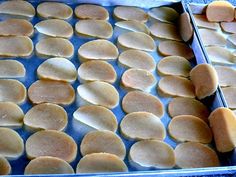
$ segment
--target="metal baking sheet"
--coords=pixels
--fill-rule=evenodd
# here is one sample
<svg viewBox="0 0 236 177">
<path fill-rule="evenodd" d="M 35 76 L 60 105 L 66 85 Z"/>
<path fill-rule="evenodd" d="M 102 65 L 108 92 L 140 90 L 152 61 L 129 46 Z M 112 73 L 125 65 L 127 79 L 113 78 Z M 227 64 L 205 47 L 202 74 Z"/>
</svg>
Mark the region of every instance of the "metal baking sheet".
<svg viewBox="0 0 236 177">
<path fill-rule="evenodd" d="M 118 129 L 117 133 L 122 139 L 126 146 L 127 154 L 125 161 L 130 171 L 126 173 L 108 173 L 107 176 L 117 176 L 121 175 L 126 176 L 153 176 L 158 174 L 163 176 L 172 175 L 183 175 L 191 176 L 189 175 L 229 174 L 233 174 L 236 167 L 228 167 L 236 164 L 236 159 L 234 159 L 234 153 L 219 155 L 222 167 L 210 168 L 188 169 L 172 169 L 168 170 L 148 169 L 145 171 L 140 171 L 129 165 L 128 156 L 129 149 L 134 142 L 123 138 L 120 134 Z M 142 7 L 147 11 L 148 8 L 156 7 L 165 5 L 173 7 L 181 14 L 184 10 L 183 6 L 181 2 L 174 2 L 150 0 L 148 1 L 133 0 L 127 1 L 108 0 L 94 1 L 96 0 L 82 1 L 78 0 L 66 1 L 60 1 L 69 5 L 74 9 L 79 3 L 91 3 L 103 5 L 109 11 L 110 17 L 109 22 L 114 26 L 115 21 L 112 17 L 114 6 L 119 5 L 126 5 Z M 65 131 L 68 134 L 77 142 L 78 148 L 84 135 L 92 129 L 74 120 L 73 119 L 73 113 L 79 106 L 76 100 L 72 105 L 64 107 L 68 114 L 68 125 Z M 36 72 L 38 67 L 45 59 L 40 58 L 35 55 L 27 59 L 21 58 L 13 58 L 24 64 L 26 71 L 26 77 L 20 80 L 26 86 L 27 90 L 31 84 L 38 80 Z M 80 37 L 75 34 L 70 40 L 73 44 L 75 49 L 73 58 L 71 60 L 77 69 L 80 64 L 77 53 L 78 48 L 83 44 L 93 39 L 94 38 L 86 38 Z M 200 63 L 206 63 L 205 57 L 196 35 L 195 33 L 191 45 L 190 43 L 196 57 L 192 63 L 193 66 Z M 25 153 L 19 159 L 10 161 L 12 168 L 12 175 L 23 175 L 25 166 L 29 163 Z M 120 94 L 120 101 L 127 92 L 120 87 L 120 78 L 125 69 L 118 66 L 117 61 L 110 62 L 114 67 L 117 73 L 118 78 L 114 85 Z M 171 98 L 164 98 L 158 95 L 155 85 L 151 91 L 152 94 L 160 98 L 165 107 L 165 114 L 161 120 L 166 127 L 171 120 L 167 112 L 167 106 Z M 224 105 L 217 89 L 217 93 L 204 101 L 211 110 Z M 125 115 L 121 107 L 121 103 L 116 108 L 112 110 L 116 116 L 119 123 Z M 33 133 L 27 131 L 24 129 L 18 129 L 17 131 L 25 141 Z M 125 30 L 114 28 L 114 36 L 109 40 L 116 44 L 117 36 L 121 34 Z M 174 148 L 177 144 L 174 140 L 170 138 L 168 134 L 164 140 Z M 25 114 L 32 106 L 28 100 L 21 107 Z M 151 53 L 157 64 L 163 56 L 159 55 L 156 51 Z M 34 45 L 38 42 L 42 36 L 36 32 L 32 38 Z M 81 155 L 78 149 L 78 154 L 76 159 L 71 164 L 74 169 L 81 158 Z M 73 27 L 78 20 L 74 17 L 68 21 Z M 31 21 L 33 25 L 42 20 L 36 16 Z M 90 176 L 99 175 L 103 176 L 106 174 L 75 174 L 77 175 Z M 34 1 L 30 0 L 34 7 L 44 1 Z M 79 84 L 78 80 L 72 84 L 72 85 L 75 90 Z M 155 70 L 153 73 L 159 82 L 160 77 Z M 156 40 L 156 44 L 158 44 L 160 40 Z M 65 175 L 69 177 L 74 175 Z M 214 144 L 212 144 L 213 148 Z"/>
</svg>

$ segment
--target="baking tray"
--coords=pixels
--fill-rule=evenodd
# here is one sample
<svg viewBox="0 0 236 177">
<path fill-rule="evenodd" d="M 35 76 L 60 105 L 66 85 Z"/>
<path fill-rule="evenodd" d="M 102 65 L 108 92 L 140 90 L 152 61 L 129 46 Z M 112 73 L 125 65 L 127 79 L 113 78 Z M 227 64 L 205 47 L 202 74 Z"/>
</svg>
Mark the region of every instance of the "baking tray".
<svg viewBox="0 0 236 177">
<path fill-rule="evenodd" d="M 88 174 L 76 174 L 77 177 L 78 175 L 85 176 L 122 176 L 154 176 L 158 175 L 165 176 L 171 176 L 211 175 L 236 174 L 236 167 L 232 166 L 236 164 L 236 160 L 234 152 L 219 155 L 222 167 L 210 168 L 186 169 L 181 169 L 159 170 L 150 168 L 145 171 L 140 171 L 129 165 L 128 159 L 126 155 L 125 162 L 129 168 L 129 172 L 125 173 Z M 78 4 L 85 3 L 89 3 L 98 4 L 106 7 L 110 15 L 110 22 L 114 28 L 115 21 L 112 17 L 114 6 L 119 5 L 135 6 L 144 8 L 146 10 L 149 8 L 161 6 L 170 6 L 176 9 L 180 13 L 185 11 L 183 4 L 181 2 L 149 0 L 131 0 L 127 1 L 123 0 L 103 0 L 99 1 L 93 0 L 70 0 L 66 1 L 61 0 L 60 2 L 63 2 L 69 5 L 74 9 Z M 68 134 L 76 141 L 79 146 L 83 136 L 92 129 L 78 122 L 73 119 L 73 113 L 79 106 L 76 101 L 69 106 L 64 107 L 68 114 L 68 125 L 65 131 Z M 38 80 L 36 72 L 39 65 L 45 60 L 34 55 L 27 59 L 21 58 L 13 58 L 24 64 L 26 71 L 26 77 L 23 79 L 18 79 L 26 85 L 27 90 L 31 84 L 37 80 Z M 196 57 L 191 64 L 194 65 L 206 62 L 205 56 L 199 43 L 199 40 L 195 33 L 192 41 L 190 44 Z M 12 168 L 12 175 L 22 176 L 24 171 L 25 166 L 29 163 L 25 153 L 19 159 L 10 161 Z M 74 54 L 71 60 L 77 69 L 80 64 L 77 54 L 77 51 L 80 46 L 86 42 L 90 41 L 91 39 L 80 37 L 74 34 L 70 40 L 73 44 L 75 49 Z M 208 106 L 211 111 L 218 107 L 224 106 L 220 94 L 219 90 L 217 90 L 216 94 L 202 101 Z M 120 78 L 125 69 L 118 66 L 117 61 L 110 62 L 114 67 L 117 73 L 118 78 L 114 85 L 120 94 L 120 101 L 127 92 L 120 87 Z M 121 104 L 111 111 L 113 111 L 119 123 L 126 114 L 122 111 Z M 167 105 L 171 98 L 164 98 L 159 96 L 156 90 L 156 86 L 151 90 L 151 94 L 159 97 L 167 110 Z M 17 129 L 17 131 L 25 141 L 33 133 L 27 131 L 24 129 Z M 113 37 L 109 40 L 116 44 L 116 37 L 124 31 L 115 28 Z M 28 99 L 21 107 L 25 114 L 32 106 Z M 171 120 L 166 111 L 161 121 L 162 121 L 166 127 Z M 177 144 L 174 140 L 170 138 L 168 134 L 164 140 L 174 148 Z M 129 141 L 120 136 L 125 144 L 128 154 L 130 146 L 136 141 Z M 151 53 L 157 64 L 163 56 L 160 56 L 156 51 Z M 71 164 L 75 170 L 77 164 L 81 157 L 79 150 L 77 157 Z M 36 32 L 32 38 L 35 45 L 40 39 L 42 37 Z M 43 1 L 30 0 L 29 2 L 35 7 Z M 78 20 L 74 17 L 68 21 L 73 27 Z M 33 25 L 42 20 L 36 16 L 31 21 Z M 78 80 L 72 84 L 72 85 L 75 90 L 79 84 Z M 158 82 L 161 78 L 158 76 L 156 71 L 153 72 Z M 76 176 L 74 175 L 53 175 L 56 176 Z M 36 175 L 39 176 L 54 176 L 52 175 Z M 116 134 L 120 135 L 119 129 Z M 214 144 L 212 144 L 213 148 Z"/>
</svg>

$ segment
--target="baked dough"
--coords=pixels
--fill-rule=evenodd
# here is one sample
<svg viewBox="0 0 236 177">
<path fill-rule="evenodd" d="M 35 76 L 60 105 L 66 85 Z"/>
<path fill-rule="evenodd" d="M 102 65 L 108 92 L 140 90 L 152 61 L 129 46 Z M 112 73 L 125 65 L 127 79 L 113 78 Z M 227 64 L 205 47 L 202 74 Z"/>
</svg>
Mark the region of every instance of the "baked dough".
<svg viewBox="0 0 236 177">
<path fill-rule="evenodd" d="M 79 85 L 77 89 L 78 95 L 80 99 L 80 106 L 88 104 L 91 104 L 98 105 L 106 107 L 110 109 L 115 108 L 119 103 L 119 94 L 115 87 L 105 82 L 99 81 L 93 81 L 95 82 L 84 83 L 86 84 Z"/>
<path fill-rule="evenodd" d="M 174 151 L 171 146 L 167 144 L 164 142 L 156 140 L 145 140 L 137 142 L 131 147 L 129 154 L 129 159 L 136 164 L 141 167 L 152 167 L 160 169 L 169 169 L 174 167 L 175 165 L 175 158 Z"/>
<path fill-rule="evenodd" d="M 81 122 L 82 123 L 97 130 L 107 130 L 115 132 L 117 130 L 118 124 L 116 117 L 114 113 L 108 109 L 104 107 L 100 106 L 88 105 L 90 106 L 83 106 L 77 109 L 73 114 L 74 119 Z"/>
<path fill-rule="evenodd" d="M 64 58 L 51 58 L 49 59 L 48 59 L 39 66 L 37 70 L 37 74 L 40 79 L 46 79 L 62 81 L 68 82 L 72 82 L 76 80 L 77 76 L 77 72 L 75 67 L 73 63 L 68 60 Z"/>
<path fill-rule="evenodd" d="M 31 161 L 30 162 L 26 167 L 24 173 L 25 175 L 40 174 L 74 174 L 74 171 L 72 167 L 65 161 L 61 159 L 55 157 L 45 156 L 41 156 L 43 157 L 39 157 Z"/>
<path fill-rule="evenodd" d="M 158 89 L 159 94 L 165 97 L 177 97 L 177 96 L 181 97 L 185 97 L 194 98 L 195 96 L 194 90 L 194 86 L 192 82 L 186 78 L 181 77 L 177 76 L 166 76 L 161 78 L 158 84 L 157 91 Z"/>
<path fill-rule="evenodd" d="M 222 152 L 229 152 L 233 150 L 236 146 L 236 138 L 235 134 L 236 130 L 236 118 L 234 112 L 227 108 L 221 107 L 216 109 L 210 114 L 209 119 L 210 125 L 213 133 L 217 151 Z"/>
<path fill-rule="evenodd" d="M 72 162 L 76 158 L 77 152 L 77 145 L 73 138 L 66 134 L 66 133 L 54 130 L 43 130 L 35 133 L 28 138 L 25 145 L 27 157 L 30 159 L 33 159 L 42 156 L 50 156 L 59 158 L 68 162 Z"/>
<path fill-rule="evenodd" d="M 215 70 L 216 70 L 218 76 L 219 84 L 221 87 L 234 86 L 236 86 L 236 70 L 230 67 L 224 66 L 215 66 Z"/>
<path fill-rule="evenodd" d="M 0 101 L 5 102 L 5 101 L 10 102 L 12 102 L 17 104 L 21 104 L 25 101 L 27 93 L 25 86 L 20 82 L 18 80 L 10 79 L 1 79 L 0 82 Z"/>
<path fill-rule="evenodd" d="M 202 99 L 213 94 L 214 94 L 217 89 L 218 85 L 218 78 L 217 73 L 211 64 L 199 64 L 192 69 L 190 73 L 190 78 L 195 88 L 195 92 L 196 96 L 200 99 Z"/>
<path fill-rule="evenodd" d="M 212 141 L 212 135 L 211 130 L 208 126 L 206 122 L 205 122 L 201 119 L 195 116 L 189 115 L 180 115 L 175 117 L 171 120 L 171 121 L 168 126 L 168 131 L 171 137 L 173 137 L 176 141 L 183 142 L 190 141 L 190 142 L 209 143 Z"/>
<path fill-rule="evenodd" d="M 49 20 L 45 20 L 41 21 L 35 25 L 35 27 L 39 33 L 41 33 L 48 36 L 55 37 L 70 38 L 73 34 L 73 29 L 71 25 L 67 22 L 63 20 L 57 19 L 47 19 Z"/>
<path fill-rule="evenodd" d="M 184 98 L 179 97 L 172 99 L 169 103 L 168 108 L 168 112 L 171 117 L 173 117 L 181 115 L 192 115 L 197 117 L 200 118 L 206 122 L 208 122 L 208 117 L 210 113 L 208 109 L 204 104 L 197 100 L 192 98 Z"/>
<path fill-rule="evenodd" d="M 199 143 L 193 142 L 188 142 L 186 143 L 178 144 L 174 151 L 175 153 L 176 161 L 176 165 L 181 168 L 198 168 L 211 167 L 215 167 L 220 166 L 219 160 L 215 151 L 209 147 L 205 145 Z"/>
<path fill-rule="evenodd" d="M 0 56 L 3 57 L 27 57 L 31 55 L 33 51 L 34 48 L 32 40 L 28 37 L 24 36 L 9 36 L 7 37 L 0 37 Z"/>
<path fill-rule="evenodd" d="M 125 51 L 120 54 L 118 60 L 119 64 L 125 67 L 130 68 L 144 69 L 149 71 L 153 71 L 155 68 L 155 61 L 154 59 L 149 53 L 139 50 L 130 49 Z"/>
<path fill-rule="evenodd" d="M 166 23 L 165 23 L 158 22 L 150 26 L 150 31 L 152 35 L 156 37 L 165 39 L 178 41 L 182 41 L 182 40 L 177 27 L 175 25 Z"/>
<path fill-rule="evenodd" d="M 62 107 L 55 104 L 47 103 L 42 104 L 36 105 L 29 110 L 25 115 L 24 120 L 24 125 L 28 127 L 27 128 L 34 130 L 43 130 L 41 129 L 50 130 L 56 130 L 60 131 L 64 130 L 67 125 L 68 121 L 67 113 L 66 112 Z"/>
<path fill-rule="evenodd" d="M 120 21 L 115 23 L 115 26 L 117 26 L 124 29 L 135 32 L 142 32 L 148 34 L 150 33 L 150 31 L 148 27 L 143 23 L 138 21 L 130 20 L 126 20 L 128 21 Z"/>
<path fill-rule="evenodd" d="M 0 23 L 0 36 L 29 36 L 29 37 L 33 35 L 34 31 L 33 25 L 28 21 L 23 19 L 6 19 L 8 20 L 2 21 Z"/>
<path fill-rule="evenodd" d="M 113 154 L 117 156 L 123 160 L 125 157 L 126 153 L 126 149 L 124 144 L 120 137 L 113 132 L 105 130 L 101 131 L 94 131 L 87 133 L 83 138 L 80 147 L 81 154 L 84 156 L 88 154 L 97 153 L 108 153 Z"/>
<path fill-rule="evenodd" d="M 24 113 L 20 107 L 14 103 L 10 102 L 0 102 L 0 126 L 3 127 L 11 127 L 15 128 L 22 127 L 23 123 Z"/>
<path fill-rule="evenodd" d="M 43 2 L 37 6 L 37 12 L 40 17 L 47 18 L 54 18 L 66 20 L 72 17 L 73 13 L 73 10 L 67 5 L 63 3 L 53 2 Z"/>
<path fill-rule="evenodd" d="M 195 57 L 194 56 L 192 49 L 186 44 L 181 42 L 175 41 L 171 41 L 167 40 L 169 41 L 162 41 L 159 43 L 158 50 L 162 55 L 167 56 L 180 56 L 185 58 L 189 60 Z"/>
<path fill-rule="evenodd" d="M 166 132 L 164 124 L 161 121 L 158 117 L 151 113 L 145 112 L 134 112 L 126 115 L 122 120 L 120 126 L 120 130 L 123 136 L 129 139 L 134 140 L 154 139 L 160 140 L 164 140 L 166 136 Z"/>
<path fill-rule="evenodd" d="M 223 31 L 227 32 L 228 33 L 236 33 L 236 22 L 221 22 L 220 25 Z"/>
<path fill-rule="evenodd" d="M 140 32 L 129 32 L 120 35 L 117 40 L 119 45 L 124 48 L 126 49 L 127 48 L 141 50 L 150 52 L 155 50 L 156 46 L 154 40 L 148 35 L 144 33 Z"/>
<path fill-rule="evenodd" d="M 46 102 L 51 103 L 59 104 L 64 105 L 68 105 L 72 103 L 74 101 L 75 97 L 75 92 L 72 86 L 68 83 L 58 81 L 42 80 L 38 80 L 31 85 L 28 90 L 28 96 L 31 102 L 35 104 L 46 103 Z"/>
<path fill-rule="evenodd" d="M 206 16 L 208 20 L 208 21 L 213 22 L 220 22 L 224 21 L 229 22 L 234 20 L 235 13 L 234 8 L 234 7 L 231 3 L 227 1 L 220 0 L 218 1 L 214 1 L 208 4 L 207 8 L 206 9 Z"/>
<path fill-rule="evenodd" d="M 20 61 L 12 60 L 1 60 L 0 63 L 0 78 L 18 78 L 25 77 L 26 71 L 24 65 L 19 62 Z"/>
<path fill-rule="evenodd" d="M 128 92 L 124 97 L 122 101 L 122 107 L 124 111 L 124 112 L 129 113 L 135 112 L 144 111 L 152 113 L 158 117 L 161 118 L 164 114 L 164 107 L 162 103 L 159 99 L 159 98 L 147 93 L 139 91 L 130 91 L 132 92 Z"/>
<path fill-rule="evenodd" d="M 222 47 L 226 46 L 227 41 L 226 40 L 223 35 L 219 34 L 219 32 L 210 30 L 208 29 L 199 29 L 199 33 L 201 38 L 204 45 L 205 46 L 222 46 Z"/>
<path fill-rule="evenodd" d="M 141 69 L 127 69 L 123 74 L 121 78 L 121 85 L 127 89 L 135 89 L 143 91 L 149 92 L 154 85 L 155 85 L 156 81 L 155 77 L 154 76 L 151 72 Z"/>
<path fill-rule="evenodd" d="M 205 15 L 200 15 L 196 14 L 194 15 L 194 19 L 195 21 L 197 26 L 201 28 L 205 28 L 214 30 L 218 30 L 220 27 L 219 23 L 209 22 L 206 17 Z"/>
<path fill-rule="evenodd" d="M 107 10 L 103 7 L 98 5 L 92 4 L 83 4 L 81 5 L 80 5 L 76 7 L 74 12 L 76 17 L 80 19 L 86 19 L 103 20 L 108 20 L 109 18 L 109 14 Z"/>
<path fill-rule="evenodd" d="M 115 155 L 107 153 L 92 153 L 94 154 L 89 154 L 83 157 L 79 162 L 76 168 L 76 173 L 98 173 L 117 172 L 127 172 L 128 170 L 127 166 L 126 165 L 120 158 Z"/>
<path fill-rule="evenodd" d="M 143 22 L 143 23 L 147 21 L 148 20 L 148 16 L 145 11 L 140 8 L 136 7 L 120 6 L 119 6 L 114 9 L 114 14 L 113 14 L 117 19 L 122 20 L 133 20 L 141 22 Z"/>
<path fill-rule="evenodd" d="M 34 17 L 35 13 L 35 9 L 34 8 L 29 2 L 25 1 L 15 0 L 11 0 L 13 1 L 6 1 L 1 3 L 0 6 L 0 14 L 4 14 L 12 16 L 17 16 L 26 18 L 30 18 Z"/>
<path fill-rule="evenodd" d="M 117 47 L 111 42 L 107 40 L 100 39 L 96 40 L 90 41 L 80 46 L 79 50 L 78 48 L 78 53 L 80 61 L 93 60 L 115 60 L 118 56 L 119 55 Z"/>
<path fill-rule="evenodd" d="M 110 23 L 106 21 L 102 20 L 79 20 L 75 25 L 75 29 L 76 31 L 79 35 L 92 37 L 108 39 L 112 37 L 113 33 L 113 29 Z"/>
<path fill-rule="evenodd" d="M 37 53 L 40 57 L 59 57 L 70 58 L 73 56 L 74 52 L 74 47 L 72 43 L 69 40 L 61 38 L 44 38 L 46 39 L 42 39 L 36 44 L 35 48 Z"/>
<path fill-rule="evenodd" d="M 0 157 L 0 175 L 9 175 L 11 172 L 11 166 L 7 159 L 1 156 Z"/>
<path fill-rule="evenodd" d="M 157 8 L 152 8 L 152 9 L 148 11 L 148 15 L 153 18 L 159 21 L 169 23 L 173 23 L 177 20 L 179 16 L 178 12 L 176 12 L 176 10 L 172 8 L 168 7 L 155 7 Z"/>
<path fill-rule="evenodd" d="M 78 70 L 78 77 L 81 83 L 92 81 L 102 81 L 110 83 L 114 83 L 116 81 L 117 77 L 116 71 L 115 70 L 112 65 L 104 61 L 97 61 L 93 60 L 95 61 L 89 61 L 82 64 L 80 66 Z"/>
<path fill-rule="evenodd" d="M 170 56 L 166 57 L 163 57 L 165 58 L 161 59 L 157 66 L 157 71 L 162 75 L 173 75 L 185 77 L 189 77 L 189 74 L 191 70 L 191 65 L 189 61 L 182 57 L 178 56 Z"/>
<path fill-rule="evenodd" d="M 7 128 L 2 128 L 1 126 L 0 131 L 1 136 L 0 143 L 0 156 L 2 156 L 8 159 L 13 160 L 18 158 L 23 154 L 24 150 L 24 142 L 23 140 L 17 132 L 11 129 Z"/>
</svg>

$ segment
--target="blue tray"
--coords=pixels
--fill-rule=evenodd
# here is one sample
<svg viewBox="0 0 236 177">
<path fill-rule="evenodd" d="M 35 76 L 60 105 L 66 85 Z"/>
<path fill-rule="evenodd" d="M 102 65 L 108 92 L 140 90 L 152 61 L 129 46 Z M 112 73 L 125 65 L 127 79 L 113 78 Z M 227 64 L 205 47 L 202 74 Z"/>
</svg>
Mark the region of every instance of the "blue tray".
<svg viewBox="0 0 236 177">
<path fill-rule="evenodd" d="M 131 166 L 129 164 L 127 156 L 126 155 L 125 162 L 129 168 L 129 172 L 125 173 L 90 174 L 77 174 L 75 175 L 90 176 L 98 175 L 117 176 L 154 176 L 158 175 L 167 176 L 171 175 L 175 176 L 179 175 L 184 176 L 197 175 L 236 174 L 236 167 L 233 167 L 236 163 L 234 152 L 229 152 L 231 153 L 219 154 L 222 167 L 212 168 L 186 169 L 159 170 L 155 169 L 147 169 L 147 171 L 139 171 Z M 180 13 L 185 11 L 183 4 L 180 2 L 173 2 L 150 0 L 141 1 L 141 0 L 119 1 L 115 0 L 102 0 L 98 2 L 94 0 L 83 1 L 79 0 L 63 1 L 74 9 L 79 3 L 91 3 L 104 5 L 110 14 L 110 22 L 114 28 L 115 21 L 112 17 L 114 6 L 119 5 L 129 5 L 141 7 L 145 9 L 166 5 L 173 7 Z M 64 107 L 68 114 L 68 125 L 65 131 L 68 134 L 76 141 L 79 147 L 81 141 L 84 135 L 91 129 L 73 119 L 73 113 L 79 106 L 76 100 L 72 105 Z M 34 54 L 29 59 L 19 58 L 14 58 L 24 64 L 26 71 L 26 77 L 21 80 L 27 88 L 38 79 L 37 76 L 36 71 L 38 67 L 45 59 L 39 58 Z M 205 57 L 199 44 L 199 40 L 195 33 L 193 39 L 190 44 L 196 57 L 191 64 L 194 66 L 201 63 L 206 63 Z M 71 60 L 77 69 L 80 64 L 77 53 L 78 48 L 83 44 L 93 39 L 94 38 L 86 38 L 80 37 L 74 34 L 70 40 L 73 44 L 75 49 L 74 55 Z M 24 169 L 29 162 L 25 153 L 19 159 L 10 161 L 12 168 L 12 175 L 23 175 Z M 217 90 L 216 94 L 202 101 L 208 106 L 211 111 L 218 107 L 224 106 L 224 103 L 221 98 L 220 94 L 220 90 Z M 120 101 L 126 93 L 119 85 L 122 74 L 125 70 L 124 68 L 118 66 L 117 61 L 110 62 L 114 67 L 117 73 L 118 78 L 114 85 L 120 94 Z M 121 107 L 121 101 L 118 107 L 112 110 L 116 116 L 119 123 L 125 115 Z M 165 107 L 167 111 L 167 106 L 171 98 L 164 98 L 158 95 L 155 86 L 151 91 L 152 94 L 160 98 Z M 18 129 L 17 131 L 25 141 L 33 133 L 23 129 Z M 122 139 L 126 146 L 127 152 L 128 153 L 130 148 L 135 141 L 130 141 L 123 138 L 118 129 L 117 133 Z M 116 43 L 117 36 L 126 31 L 116 28 L 114 30 L 114 34 L 110 41 Z M 165 113 L 161 120 L 166 127 L 171 120 L 166 110 Z M 28 100 L 21 107 L 25 113 L 33 106 Z M 168 134 L 164 140 L 174 148 L 177 144 L 174 140 L 170 138 Z M 39 41 L 42 36 L 36 32 L 35 33 L 32 39 L 35 45 Z M 79 150 L 77 157 L 71 164 L 74 169 L 81 158 Z M 162 57 L 156 52 L 149 53 L 155 58 L 157 64 Z M 74 17 L 68 21 L 73 27 L 78 20 Z M 36 16 L 31 21 L 33 25 L 42 20 Z M 42 1 L 30 0 L 35 8 Z M 76 81 L 72 85 L 75 91 L 80 82 Z M 158 76 L 156 71 L 153 72 L 158 82 L 161 78 Z M 74 175 L 53 175 L 56 176 L 76 176 Z M 51 175 L 36 175 L 39 176 L 53 176 Z M 157 40 L 156 43 L 157 45 L 160 40 Z M 213 143 L 211 147 L 215 147 Z"/>
</svg>

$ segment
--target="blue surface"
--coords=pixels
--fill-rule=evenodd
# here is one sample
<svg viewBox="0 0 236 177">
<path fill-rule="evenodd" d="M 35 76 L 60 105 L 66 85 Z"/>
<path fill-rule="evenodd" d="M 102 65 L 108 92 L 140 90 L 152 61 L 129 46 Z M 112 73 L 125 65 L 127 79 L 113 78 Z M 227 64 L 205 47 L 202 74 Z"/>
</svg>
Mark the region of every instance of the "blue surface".
<svg viewBox="0 0 236 177">
<path fill-rule="evenodd" d="M 161 170 L 147 169 L 151 171 L 142 172 L 129 165 L 127 155 L 125 161 L 129 169 L 130 173 L 121 173 L 124 175 L 129 175 L 138 176 L 143 175 L 154 176 L 157 174 L 164 176 L 175 175 L 173 176 L 180 175 L 184 176 L 195 175 L 203 175 L 201 174 L 209 175 L 213 173 L 212 171 L 216 172 L 213 174 L 233 174 L 236 168 L 234 167 L 207 168 L 203 169 L 191 169 L 183 170 L 179 169 L 173 170 Z M 68 114 L 68 118 L 69 122 L 65 132 L 72 136 L 77 143 L 79 147 L 81 141 L 84 135 L 91 129 L 82 124 L 78 122 L 73 120 L 73 113 L 79 106 L 76 101 L 72 105 L 64 107 Z M 27 71 L 26 76 L 22 81 L 28 90 L 30 85 L 38 79 L 37 76 L 36 71 L 38 67 L 45 59 L 40 58 L 34 55 L 28 59 L 17 58 L 17 60 L 24 64 Z M 93 39 L 84 38 L 74 35 L 70 40 L 74 46 L 74 55 L 71 60 L 77 69 L 80 64 L 77 53 L 78 48 L 83 44 L 88 41 Z M 25 154 L 17 160 L 10 161 L 12 168 L 12 175 L 22 175 L 25 167 L 29 162 Z M 110 62 L 116 70 L 118 78 L 115 84 L 114 84 L 120 95 L 120 101 L 127 92 L 121 88 L 119 84 L 121 75 L 126 69 L 118 66 L 117 61 L 112 61 L 114 62 Z M 203 54 L 202 53 L 196 36 L 193 37 L 192 47 L 196 56 L 196 61 L 192 62 L 193 67 L 196 63 L 204 63 L 206 62 Z M 170 118 L 167 113 L 167 105 L 171 98 L 164 98 L 159 96 L 156 90 L 156 85 L 151 91 L 152 94 L 160 98 L 162 102 L 165 106 L 165 114 L 161 120 L 166 127 L 170 120 Z M 222 106 L 222 103 L 218 91 L 215 95 L 203 101 L 210 105 L 209 109 L 213 110 L 217 107 Z M 234 152 L 226 154 L 219 154 L 220 159 L 223 166 L 228 166 L 235 165 Z M 112 110 L 115 114 L 119 123 L 124 116 L 125 115 L 121 107 L 121 102 L 119 106 Z M 118 35 L 126 31 L 118 28 L 114 28 L 114 35 L 110 40 L 115 43 Z M 25 141 L 32 133 L 27 131 L 28 130 L 20 129 L 16 131 L 18 131 L 21 136 Z M 33 106 L 28 101 L 21 106 L 21 107 L 25 113 Z M 176 142 L 171 139 L 168 134 L 164 141 L 170 144 L 173 148 L 176 146 Z M 114 21 L 112 16 L 114 7 L 107 7 L 110 14 L 110 18 L 109 22 L 114 26 L 115 21 Z M 130 148 L 134 141 L 129 141 L 123 138 L 122 139 L 126 146 L 128 154 Z M 71 163 L 72 167 L 75 169 L 76 166 L 81 157 L 79 150 L 76 160 Z M 162 57 L 156 51 L 151 53 L 157 63 Z M 35 33 L 32 39 L 35 45 L 42 36 L 35 32 Z M 180 2 L 173 7 L 180 12 L 184 11 L 183 10 Z M 33 25 L 34 25 L 41 20 L 36 15 L 31 21 Z M 78 20 L 79 19 L 73 18 L 69 20 L 73 27 Z M 73 84 L 75 91 L 80 82 L 76 81 Z M 153 73 L 155 76 L 158 82 L 160 79 L 155 70 Z M 155 1 L 155 4 L 151 4 L 150 0 L 149 7 L 158 5 L 157 1 Z M 113 176 L 117 176 L 121 175 L 120 173 L 116 173 L 107 175 Z M 71 3 L 70 2 L 70 6 L 74 9 L 77 4 Z M 38 3 L 36 1 L 32 3 L 36 7 Z M 159 40 L 156 40 L 156 44 L 158 45 Z M 117 135 L 118 133 L 121 136 L 118 129 Z M 130 4 L 133 5 L 140 5 L 138 4 Z M 143 7 L 143 3 L 141 6 Z"/>
</svg>

